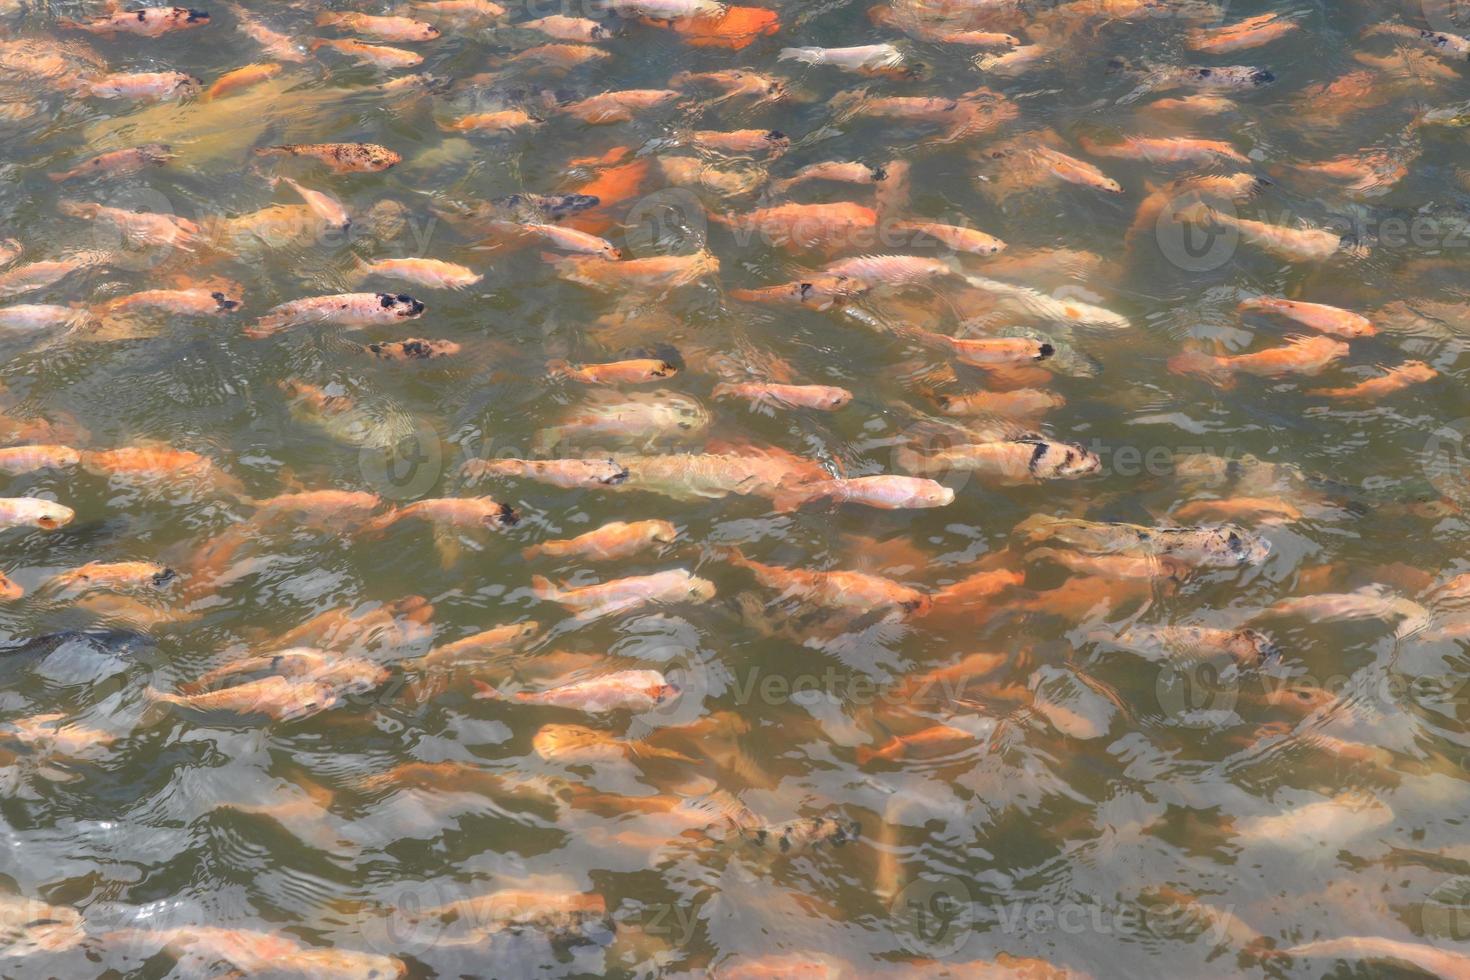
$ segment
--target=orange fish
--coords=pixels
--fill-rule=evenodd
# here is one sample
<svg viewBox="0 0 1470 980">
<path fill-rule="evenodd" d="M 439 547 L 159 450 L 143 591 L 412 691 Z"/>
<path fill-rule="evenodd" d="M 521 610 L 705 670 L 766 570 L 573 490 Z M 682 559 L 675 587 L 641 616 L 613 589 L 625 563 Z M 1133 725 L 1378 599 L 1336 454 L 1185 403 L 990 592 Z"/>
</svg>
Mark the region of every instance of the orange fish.
<svg viewBox="0 0 1470 980">
<path fill-rule="evenodd" d="M 645 520 L 630 523 L 621 521 L 612 522 L 571 539 L 545 541 L 523 550 L 522 556 L 528 560 L 539 556 L 556 557 L 574 556 L 593 561 L 619 560 L 630 557 L 657 544 L 670 544 L 677 535 L 677 528 L 666 520 Z"/>
</svg>

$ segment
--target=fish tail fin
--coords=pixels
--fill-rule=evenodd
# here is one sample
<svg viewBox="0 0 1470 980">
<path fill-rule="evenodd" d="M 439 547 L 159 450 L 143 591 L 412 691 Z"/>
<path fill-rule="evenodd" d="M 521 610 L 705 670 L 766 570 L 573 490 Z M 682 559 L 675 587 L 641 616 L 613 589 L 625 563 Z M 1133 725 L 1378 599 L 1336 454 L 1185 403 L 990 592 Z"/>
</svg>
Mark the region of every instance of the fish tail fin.
<svg viewBox="0 0 1470 980">
<path fill-rule="evenodd" d="M 781 49 L 778 55 L 778 61 L 794 60 L 806 64 L 820 64 L 822 53 L 821 47 L 808 47 L 789 47 Z"/>
<path fill-rule="evenodd" d="M 784 487 L 778 490 L 772 497 L 772 507 L 776 512 L 781 513 L 793 511 L 812 501 L 827 495 L 831 491 L 820 486 L 813 487 L 810 483 L 791 487 Z"/>
<path fill-rule="evenodd" d="M 556 600 L 561 594 L 560 589 L 545 576 L 535 575 L 531 580 L 533 593 L 539 598 L 545 600 Z"/>
<path fill-rule="evenodd" d="M 532 545 L 522 549 L 521 554 L 523 560 L 530 560 L 538 557 L 545 553 L 544 546 L 539 545 Z"/>
<path fill-rule="evenodd" d="M 562 377 L 566 375 L 570 368 L 570 364 L 568 360 L 561 358 L 547 360 L 546 369 L 549 375 L 553 377 Z"/>
<path fill-rule="evenodd" d="M 726 382 L 719 382 L 712 388 L 710 397 L 714 399 L 718 399 L 734 391 L 734 387 L 730 384 Z"/>
<path fill-rule="evenodd" d="M 465 551 L 464 545 L 458 534 L 451 529 L 436 526 L 432 533 L 434 547 L 440 563 L 441 570 L 447 571 L 458 565 L 462 559 Z"/>
<path fill-rule="evenodd" d="M 395 509 L 390 509 L 388 512 L 373 518 L 362 525 L 357 532 L 358 537 L 373 537 L 381 535 L 384 531 L 399 519 L 399 512 Z"/>
<path fill-rule="evenodd" d="M 473 681 L 477 693 L 473 696 L 477 699 L 483 699 L 503 701 L 508 698 L 492 685 L 487 682 L 477 679 Z"/>
<path fill-rule="evenodd" d="M 1228 372 L 1222 367 L 1220 358 L 1201 351 L 1186 351 L 1170 358 L 1167 363 L 1168 369 L 1175 374 L 1198 374 L 1217 381 L 1228 378 Z"/>
</svg>

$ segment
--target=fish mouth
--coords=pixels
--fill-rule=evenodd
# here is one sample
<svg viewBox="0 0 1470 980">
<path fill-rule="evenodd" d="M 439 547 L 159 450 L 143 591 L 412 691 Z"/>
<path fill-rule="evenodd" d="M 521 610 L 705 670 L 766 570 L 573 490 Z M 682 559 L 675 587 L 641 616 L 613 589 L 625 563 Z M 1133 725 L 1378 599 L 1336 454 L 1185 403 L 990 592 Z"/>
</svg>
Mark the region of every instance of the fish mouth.
<svg viewBox="0 0 1470 980">
<path fill-rule="evenodd" d="M 602 485 L 613 486 L 621 484 L 626 481 L 631 472 L 614 461 L 610 459 L 607 462 L 617 471 L 605 478 L 599 481 Z"/>
<path fill-rule="evenodd" d="M 151 581 L 155 587 L 161 587 L 176 578 L 177 574 L 172 568 L 166 568 L 152 576 Z"/>
<path fill-rule="evenodd" d="M 501 526 L 514 526 L 519 523 L 520 517 L 509 504 L 501 504 L 499 510 L 492 519 Z"/>
<path fill-rule="evenodd" d="M 1250 80 L 1253 85 L 1258 86 L 1269 84 L 1275 81 L 1275 75 L 1271 71 L 1263 69 L 1259 69 L 1252 72 L 1250 76 Z"/>
</svg>

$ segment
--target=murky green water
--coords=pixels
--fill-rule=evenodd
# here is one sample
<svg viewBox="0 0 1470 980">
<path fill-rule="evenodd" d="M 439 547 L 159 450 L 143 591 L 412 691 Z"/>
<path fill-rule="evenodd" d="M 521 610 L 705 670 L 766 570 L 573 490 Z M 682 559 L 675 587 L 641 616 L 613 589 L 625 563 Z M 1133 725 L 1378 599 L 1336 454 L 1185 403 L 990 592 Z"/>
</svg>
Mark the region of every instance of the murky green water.
<svg viewBox="0 0 1470 980">
<path fill-rule="evenodd" d="M 1456 106 L 1470 98 L 1465 59 L 1429 50 L 1419 28 L 1470 34 L 1470 12 L 1445 3 L 1050 5 L 897 8 L 923 27 L 1005 32 L 1044 49 L 1025 70 L 979 70 L 971 60 L 1000 50 L 907 36 L 858 4 L 775 4 L 780 30 L 734 51 L 603 11 L 532 5 L 480 27 L 386 6 L 441 25 L 417 68 L 379 71 L 325 49 L 233 94 L 154 101 L 99 98 L 76 86 L 110 72 L 181 71 L 203 82 L 272 57 L 236 26 L 250 15 L 295 42 L 352 33 L 312 24 L 319 5 L 209 6 L 209 24 L 152 38 L 93 36 L 56 23 L 104 16 L 73 4 L 0 3 L 0 235 L 24 246 L 14 265 L 93 254 L 59 281 L 3 300 L 77 307 L 78 325 L 3 334 L 3 445 L 66 444 L 82 462 L 9 475 L 6 496 L 56 499 L 76 512 L 61 530 L 5 529 L 3 571 L 26 595 L 0 605 L 0 885 L 0 975 L 757 976 L 1005 976 L 1024 957 L 1089 976 L 1378 976 L 1395 969 L 1461 977 L 1469 968 L 1464 602 L 1443 585 L 1466 569 L 1463 377 L 1469 169 Z M 914 454 L 1038 434 L 1097 456 L 1080 478 L 999 480 L 939 463 L 923 470 L 955 493 L 947 507 L 887 510 L 823 499 L 789 510 L 743 479 L 700 496 L 688 472 L 654 488 L 635 461 L 675 453 L 743 454 L 753 474 L 779 450 L 845 478 L 903 472 Z M 169 703 L 211 670 L 292 645 L 361 665 L 357 684 L 293 698 L 278 716 Z M 1145 545 L 1117 563 L 1015 530 L 1035 514 L 1156 526 L 1233 524 L 1270 551 L 1220 562 L 1172 562 Z M 1236 308 L 1258 294 L 1333 305 L 1373 321 L 1316 375 L 1183 372 L 1184 351 L 1224 358 L 1279 347 L 1306 326 Z M 829 308 L 744 301 L 732 292 L 810 280 L 825 262 L 875 252 L 938 258 L 957 272 Z M 503 223 L 538 219 L 607 238 L 630 264 L 708 248 L 718 270 L 665 289 L 581 257 L 603 289 L 575 282 L 564 249 L 486 223 L 489 201 Z M 404 292 L 427 306 L 421 318 L 387 327 L 308 324 L 254 339 L 245 330 L 276 303 L 361 289 Z M 716 595 L 578 616 L 533 586 L 534 575 L 577 586 L 683 568 L 712 583 Z M 757 580 L 730 549 L 774 566 L 879 575 L 932 598 L 912 615 L 891 604 L 832 605 Z M 620 670 L 659 670 L 679 692 L 654 705 L 594 714 L 475 695 L 539 690 Z M 874 205 L 883 226 L 829 236 L 826 256 L 721 218 L 790 202 Z M 619 487 L 565 488 L 521 478 L 465 479 L 468 459 L 608 457 L 635 473 Z M 1138 655 L 1117 637 L 1166 626 L 1262 630 L 1278 656 Z M 612 562 L 521 553 L 617 521 L 672 521 L 678 537 Z M 557 14 L 600 18 L 602 59 L 563 70 L 509 57 L 551 39 L 512 25 Z M 918 77 L 869 77 L 777 58 L 783 46 L 897 44 Z M 994 372 L 959 363 L 917 332 L 1042 338 L 1057 354 Z M 188 247 L 130 244 L 65 201 L 179 216 L 200 226 Z M 479 495 L 510 505 L 520 520 L 501 529 L 373 519 L 421 500 Z M 403 162 L 369 174 L 252 153 L 271 144 L 360 141 L 388 146 Z M 1018 419 L 944 419 L 935 396 L 1020 388 L 1051 392 L 1053 407 Z M 716 398 L 720 381 L 840 385 L 854 397 L 832 412 Z M 117 313 L 107 304 L 142 290 L 201 286 L 244 300 L 235 314 Z M 142 444 L 201 453 L 225 476 L 128 477 L 97 453 Z M 589 405 L 692 398 L 679 426 L 577 434 Z M 1191 53 L 1188 35 L 1276 10 L 1297 20 L 1293 34 L 1235 53 Z M 1127 135 L 1221 140 L 1242 159 L 1168 163 L 1092 152 Z M 52 578 L 87 562 L 158 561 L 178 574 L 162 586 L 60 590 Z M 547 371 L 548 361 L 594 364 L 637 356 L 668 359 L 679 371 L 653 383 L 592 386 Z M 358 274 L 357 263 L 404 256 L 457 262 L 484 278 L 458 290 Z M 564 107 L 588 95 L 674 85 L 682 93 L 610 126 L 578 122 Z M 1308 259 L 1261 247 L 1236 218 L 1344 236 L 1331 255 Z M 174 158 L 131 174 L 48 179 L 98 153 L 164 142 Z M 674 75 L 745 67 L 784 81 L 784 98 L 728 97 Z M 519 622 L 528 636 L 447 668 L 418 658 L 453 641 Z M 1167 74 L 1180 65 L 1262 67 L 1271 81 L 1218 91 Z M 958 252 L 902 220 L 976 228 L 1007 243 L 993 258 Z M 265 498 L 325 489 L 375 494 L 365 510 L 264 508 Z M 884 169 L 877 184 L 810 180 L 777 195 L 771 185 L 825 160 Z M 1039 145 L 1096 165 L 1121 193 L 1056 178 L 1034 161 Z M 1434 377 L 1369 398 L 1324 395 L 1413 361 Z M 779 129 L 791 148 L 717 151 L 690 133 Z M 327 228 L 276 175 L 331 194 L 353 215 L 349 229 Z M 362 345 L 411 337 L 453 342 L 447 357 L 383 361 Z M 508 132 L 447 130 L 452 119 L 520 107 L 540 124 Z M 597 194 L 592 210 L 548 217 L 505 197 Z M 1382 168 L 1343 179 L 1301 165 L 1378 153 Z M 1200 177 L 1242 173 L 1270 180 L 1237 197 L 1201 190 Z M 546 740 L 569 724 L 619 740 L 579 751 Z M 891 95 L 956 99 L 954 109 L 888 111 Z M 415 71 L 448 81 L 385 94 L 377 85 Z M 1201 93 L 1229 100 L 1205 113 L 1156 104 Z M 1356 952 L 1293 946 L 1371 936 Z M 956 133 L 952 118 L 978 104 L 983 124 Z M 1224 217 L 1178 217 L 1201 200 Z"/>
</svg>

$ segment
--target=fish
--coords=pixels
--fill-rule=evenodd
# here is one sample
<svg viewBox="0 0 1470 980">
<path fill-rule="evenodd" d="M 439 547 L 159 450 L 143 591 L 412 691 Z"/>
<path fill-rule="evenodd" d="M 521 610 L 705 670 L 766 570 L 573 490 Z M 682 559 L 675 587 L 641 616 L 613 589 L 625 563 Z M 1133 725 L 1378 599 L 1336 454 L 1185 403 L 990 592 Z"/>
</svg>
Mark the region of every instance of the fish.
<svg viewBox="0 0 1470 980">
<path fill-rule="evenodd" d="M 183 7 L 159 6 L 136 8 L 132 10 L 119 10 L 96 20 L 81 22 L 67 18 L 57 19 L 57 26 L 63 29 L 80 30 L 95 34 L 107 35 L 128 34 L 143 37 L 157 38 L 167 33 L 201 27 L 210 23 L 211 18 L 207 12 Z"/>
<path fill-rule="evenodd" d="M 159 100 L 182 99 L 195 93 L 201 84 L 200 80 L 181 72 L 166 71 L 162 72 L 119 72 L 81 81 L 81 86 L 88 94 L 98 98 L 121 98 L 138 100 L 153 99 Z"/>
<path fill-rule="evenodd" d="M 1381 23 L 1367 28 L 1362 32 L 1363 36 L 1387 36 L 1401 38 L 1417 43 L 1434 53 L 1452 61 L 1463 62 L 1470 60 L 1470 38 L 1442 31 L 1419 28 L 1404 24 L 1390 23 Z"/>
<path fill-rule="evenodd" d="M 279 61 L 294 63 L 304 63 L 309 59 L 300 46 L 287 36 L 278 32 L 271 28 L 249 11 L 235 3 L 226 3 L 227 7 L 231 12 L 235 20 L 237 29 L 256 42 L 269 55 Z"/>
<path fill-rule="evenodd" d="M 737 549 L 730 549 L 726 558 L 734 565 L 752 572 L 758 582 L 766 587 L 803 601 L 827 607 L 862 610 L 893 609 L 907 615 L 923 615 L 932 607 L 932 600 L 923 592 L 883 577 L 855 571 L 817 571 L 764 564 L 747 558 Z"/>
<path fill-rule="evenodd" d="M 1077 575 L 1106 577 L 1122 580 L 1166 580 L 1182 581 L 1188 578 L 1192 570 L 1188 564 L 1171 558 L 1152 555 L 1096 555 L 1051 548 L 1034 548 L 1026 554 L 1027 561 L 1050 561 Z"/>
<path fill-rule="evenodd" d="M 226 73 L 214 81 L 204 92 L 202 97 L 206 100 L 216 99 L 233 92 L 259 84 L 280 74 L 282 67 L 279 63 L 261 63 L 243 66 Z"/>
<path fill-rule="evenodd" d="M 1036 388 L 1022 388 L 1005 391 L 934 392 L 930 396 L 941 413 L 950 416 L 996 415 L 1017 418 L 1029 417 L 1042 414 L 1065 405 L 1065 398 L 1060 394 Z"/>
<path fill-rule="evenodd" d="M 722 382 L 713 387 L 711 398 L 733 397 L 745 399 L 755 403 L 787 408 L 808 408 L 826 411 L 836 411 L 852 401 L 853 393 L 845 388 L 820 385 L 792 385 L 769 383 L 732 383 Z"/>
<path fill-rule="evenodd" d="M 59 573 L 46 581 L 45 589 L 71 593 L 78 593 L 92 589 L 162 588 L 177 578 L 177 573 L 172 569 L 159 563 L 146 561 L 124 561 L 120 562 L 90 562 L 82 566 Z"/>
<path fill-rule="evenodd" d="M 81 462 L 83 469 L 94 475 L 106 477 L 115 483 L 123 485 L 143 486 L 180 482 L 214 489 L 243 498 L 243 489 L 238 480 L 221 470 L 209 457 L 190 451 L 149 443 L 102 450 L 82 451 Z"/>
<path fill-rule="evenodd" d="M 43 445 L 33 444 L 0 448 L 0 472 L 13 476 L 36 472 L 47 469 L 68 469 L 80 463 L 80 453 L 71 447 L 63 445 Z"/>
<path fill-rule="evenodd" d="M 1347 343 L 1322 335 L 1290 337 L 1285 345 L 1239 355 L 1210 355 L 1200 351 L 1187 351 L 1169 359 L 1168 368 L 1176 373 L 1200 374 L 1221 384 L 1230 384 L 1233 375 L 1240 373 L 1272 378 L 1295 374 L 1314 376 L 1334 362 L 1347 356 L 1350 347 Z"/>
<path fill-rule="evenodd" d="M 313 159 L 325 164 L 332 172 L 341 174 L 379 172 L 386 170 L 401 162 L 402 158 L 399 154 L 381 145 L 369 143 L 324 143 L 320 144 L 284 144 L 259 148 L 254 151 L 257 156 L 288 156 Z"/>
<path fill-rule="evenodd" d="M 785 487 L 826 478 L 827 472 L 817 463 L 775 448 L 740 445 L 720 447 L 721 452 L 685 453 L 646 456 L 624 455 L 620 457 L 627 473 L 619 485 L 622 490 L 647 491 L 682 500 L 722 498 L 731 494 L 773 497 Z"/>
<path fill-rule="evenodd" d="M 584 17 L 574 17 L 557 14 L 518 23 L 516 27 L 522 30 L 531 30 L 540 32 L 561 41 L 586 42 L 593 42 L 610 38 L 613 32 L 598 22 Z"/>
<path fill-rule="evenodd" d="M 1254 667 L 1280 659 L 1281 651 L 1269 634 L 1250 628 L 1229 629 L 1203 626 L 1136 624 L 1114 632 L 1100 634 L 1097 638 L 1111 645 L 1158 661 L 1218 658 L 1231 660 L 1243 667 Z"/>
<path fill-rule="evenodd" d="M 1076 479 L 1099 472 L 1103 466 L 1100 457 L 1082 446 L 1038 437 L 1025 436 L 984 441 L 950 443 L 949 439 L 941 439 L 939 445 L 916 449 L 903 445 L 895 452 L 894 461 L 902 470 L 919 475 L 941 475 L 953 472 L 975 473 L 988 482 L 1004 485 L 1018 485 L 1053 479 Z"/>
<path fill-rule="evenodd" d="M 414 13 L 444 22 L 469 27 L 477 26 L 503 18 L 506 14 L 506 9 L 501 5 L 490 0 L 410 0 L 408 7 Z"/>
<path fill-rule="evenodd" d="M 1301 959 L 1329 959 L 1347 962 L 1368 961 L 1395 965 L 1445 978 L 1456 978 L 1470 975 L 1470 957 L 1458 951 L 1424 943 L 1373 936 L 1349 936 L 1340 938 L 1317 940 L 1288 947 L 1279 951 L 1282 956 Z"/>
<path fill-rule="evenodd" d="M 1038 514 L 1017 525 L 1014 532 L 1024 538 L 1028 545 L 1046 544 L 1096 555 L 1140 555 L 1172 558 L 1194 567 L 1231 568 L 1263 562 L 1271 550 L 1269 542 L 1259 535 L 1232 525 L 1151 527 L 1118 522 L 1097 522 Z"/>
<path fill-rule="evenodd" d="M 1084 151 L 1095 156 L 1141 161 L 1156 164 L 1179 164 L 1206 165 L 1228 162 L 1249 166 L 1249 159 L 1225 142 L 1191 137 L 1158 137 L 1126 136 L 1115 142 L 1105 142 L 1083 136 L 1078 141 Z"/>
<path fill-rule="evenodd" d="M 465 661 L 482 660 L 488 656 L 513 650 L 540 632 L 540 623 L 530 621 L 491 628 L 449 643 L 435 646 L 415 662 L 422 667 L 439 667 Z"/>
<path fill-rule="evenodd" d="M 719 274 L 719 260 L 709 252 L 701 250 L 687 255 L 664 255 L 641 257 L 614 262 L 602 257 L 569 257 L 556 262 L 554 267 L 558 277 L 602 292 L 621 291 L 666 291 Z"/>
<path fill-rule="evenodd" d="M 808 280 L 755 289 L 732 289 L 727 292 L 729 298 L 742 302 L 786 304 L 810 307 L 819 311 L 830 309 L 867 294 L 873 288 L 864 281 L 845 275 L 822 275 Z"/>
<path fill-rule="evenodd" d="M 96 320 L 86 309 L 52 304 L 17 304 L 0 308 L 0 329 L 16 333 L 28 333 L 57 327 L 78 328 L 93 324 Z"/>
<path fill-rule="evenodd" d="M 927 478 L 890 475 L 823 480 L 783 487 L 773 497 L 773 508 L 778 511 L 792 510 L 811 502 L 825 500 L 841 503 L 853 503 L 887 510 L 942 507 L 953 503 L 955 496 L 954 490 Z"/>
<path fill-rule="evenodd" d="M 191 252 L 199 241 L 203 229 L 191 220 L 168 214 L 130 211 L 94 203 L 64 199 L 57 202 L 56 208 L 61 214 L 107 225 L 115 229 L 128 244 L 146 246 L 168 246 Z"/>
<path fill-rule="evenodd" d="M 161 144 L 145 144 L 134 147 L 103 153 L 84 161 L 71 169 L 48 174 L 48 178 L 54 182 L 60 182 L 82 176 L 110 177 L 131 175 L 152 167 L 164 166 L 176 156 L 168 145 Z"/>
<path fill-rule="evenodd" d="M 758 234 L 768 245 L 799 251 L 815 251 L 830 255 L 840 251 L 877 242 L 878 216 L 873 209 L 860 205 L 842 202 L 827 204 L 783 204 L 739 215 L 709 214 L 710 221 L 728 228 L 740 243 L 745 244 Z"/>
<path fill-rule="evenodd" d="M 661 605 L 682 602 L 705 603 L 715 597 L 715 585 L 707 580 L 693 576 L 688 570 L 679 568 L 646 575 L 626 577 L 594 585 L 572 588 L 559 587 L 543 576 L 532 576 L 532 590 L 540 600 L 556 603 L 574 611 L 579 619 L 590 619 L 627 611 L 649 605 Z"/>
<path fill-rule="evenodd" d="M 937 724 L 907 735 L 896 735 L 878 748 L 859 746 L 854 751 L 855 759 L 860 766 L 866 766 L 877 760 L 891 761 L 910 758 L 915 751 L 943 752 L 976 744 L 978 738 L 974 733 L 945 724 Z"/>
<path fill-rule="evenodd" d="M 671 702 L 682 692 L 660 673 L 653 670 L 627 670 L 613 672 L 584 680 L 570 682 L 540 691 L 519 691 L 505 693 L 482 681 L 475 682 L 479 692 L 474 697 L 563 708 L 591 714 L 605 714 L 620 711 L 645 712 Z"/>
<path fill-rule="evenodd" d="M 612 762 L 630 758 L 663 759 L 694 764 L 695 760 L 681 753 L 651 745 L 646 742 L 619 739 L 606 732 L 598 731 L 577 725 L 548 724 L 541 727 L 532 738 L 532 750 L 543 760 L 573 765 Z"/>
<path fill-rule="evenodd" d="M 323 48 L 332 49 L 361 63 L 385 69 L 413 67 L 422 63 L 424 59 L 419 53 L 400 48 L 348 39 L 333 39 L 313 38 L 307 44 L 308 50 L 315 52 Z"/>
<path fill-rule="evenodd" d="M 427 288 L 465 289 L 482 281 L 483 275 L 459 264 L 437 259 L 409 257 L 381 259 L 371 262 L 356 258 L 355 274 L 360 279 L 372 276 L 382 276 L 401 280 Z"/>
<path fill-rule="evenodd" d="M 790 137 L 778 130 L 746 129 L 735 131 L 689 131 L 678 137 L 680 141 L 700 150 L 728 155 L 762 154 L 774 157 L 783 154 L 791 145 Z"/>
<path fill-rule="evenodd" d="M 1198 28 L 1188 31 L 1185 36 L 1185 47 L 1191 51 L 1210 54 L 1228 54 L 1260 47 L 1296 31 L 1300 26 L 1297 21 L 1287 16 L 1273 12 L 1246 18 L 1240 21 L 1212 28 Z"/>
<path fill-rule="evenodd" d="M 1318 332 L 1338 337 L 1349 338 L 1373 336 L 1377 331 L 1369 319 L 1353 312 L 1329 305 L 1289 300 L 1282 298 L 1260 296 L 1242 300 L 1237 307 L 1238 312 L 1272 313 L 1289 319 Z"/>
<path fill-rule="evenodd" d="M 27 957 L 48 953 L 60 953 L 80 945 L 86 938 L 86 930 L 81 913 L 69 906 L 51 904 L 35 899 L 29 899 L 9 891 L 0 892 L 0 954 L 8 959 Z"/>
<path fill-rule="evenodd" d="M 351 217 L 346 207 L 337 199 L 328 193 L 307 188 L 289 177 L 273 177 L 271 183 L 284 182 L 304 201 L 312 213 L 329 227 L 337 229 L 345 229 L 351 225 Z"/>
<path fill-rule="evenodd" d="M 510 237 L 527 236 L 541 239 L 552 247 L 576 254 L 597 256 L 609 261 L 622 260 L 622 251 L 610 242 L 598 236 L 572 228 L 537 222 L 512 223 L 504 222 L 491 225 L 493 235 Z"/>
<path fill-rule="evenodd" d="M 184 315 L 216 316 L 235 313 L 243 306 L 243 300 L 231 298 L 225 291 L 203 287 L 180 289 L 165 289 L 147 290 L 115 298 L 107 302 L 106 310 L 155 310 Z"/>
<path fill-rule="evenodd" d="M 584 364 L 574 365 L 564 360 L 549 361 L 547 367 L 549 375 L 583 383 L 599 385 L 634 384 L 669 378 L 679 373 L 676 366 L 660 358 L 633 358 L 619 361 L 596 364 Z"/>
<path fill-rule="evenodd" d="M 559 106 L 556 110 L 589 125 L 608 125 L 632 121 L 640 112 L 666 105 L 679 97 L 680 93 L 674 90 L 662 89 L 638 89 L 608 92 Z"/>
<path fill-rule="evenodd" d="M 386 980 L 405 977 L 408 968 L 399 958 L 341 947 L 319 948 L 305 946 L 285 934 L 204 926 L 190 926 L 185 928 L 153 929 L 132 928 L 108 932 L 101 937 L 103 943 L 119 948 L 151 950 L 150 957 L 162 951 L 178 962 L 179 967 L 208 964 L 229 964 L 242 973 L 283 973 L 307 976 L 355 978 L 362 980 Z"/>
<path fill-rule="evenodd" d="M 908 61 L 901 50 L 890 44 L 878 44 L 840 48 L 806 47 L 792 47 L 782 48 L 778 55 L 778 61 L 795 61 L 809 65 L 820 65 L 836 67 L 844 71 L 871 76 L 885 75 L 904 76 L 911 74 L 913 69 L 907 66 Z"/>
<path fill-rule="evenodd" d="M 512 458 L 470 460 L 461 465 L 460 475 L 470 481 L 487 478 L 504 477 L 528 479 L 564 488 L 595 488 L 616 486 L 628 478 L 628 470 L 613 459 L 551 459 L 535 460 Z"/>
<path fill-rule="evenodd" d="M 701 85 L 717 88 L 724 93 L 724 98 L 753 97 L 759 102 L 782 100 L 786 94 L 785 81 L 747 68 L 700 72 L 682 71 L 672 76 L 669 81 L 670 87 L 679 88 Z"/>
<path fill-rule="evenodd" d="M 1313 396 L 1342 400 L 1377 400 L 1415 384 L 1426 382 L 1438 376 L 1438 372 L 1422 361 L 1407 361 L 1387 369 L 1382 375 L 1364 380 L 1352 386 L 1309 389 L 1304 393 Z"/>
<path fill-rule="evenodd" d="M 582 403 L 569 409 L 556 425 L 538 430 L 533 437 L 532 446 L 537 453 L 548 451 L 564 442 L 603 438 L 637 441 L 650 444 L 661 438 L 692 439 L 703 433 L 709 427 L 710 415 L 702 404 L 688 395 L 664 389 L 650 392 L 622 392 L 593 389 L 588 391 Z"/>
<path fill-rule="evenodd" d="M 385 16 L 351 12 L 322 11 L 318 13 L 315 22 L 316 26 L 328 26 L 386 41 L 401 42 L 412 42 L 433 40 L 441 37 L 441 32 L 431 24 L 406 17 L 393 15 Z"/>
<path fill-rule="evenodd" d="M 1290 227 L 1237 217 L 1200 202 L 1177 211 L 1178 220 L 1232 229 L 1239 233 L 1241 241 L 1258 246 L 1272 254 L 1290 261 L 1303 262 L 1321 261 L 1331 257 L 1345 247 L 1345 241 L 1342 235 L 1323 229 Z"/>
<path fill-rule="evenodd" d="M 449 131 L 460 132 L 485 131 L 508 132 L 542 126 L 543 120 L 518 107 L 493 111 L 463 115 L 440 123 L 441 128 Z"/>
<path fill-rule="evenodd" d="M 979 367 L 1019 364 L 1042 361 L 1054 355 L 1057 347 L 1043 340 L 1021 337 L 995 338 L 959 338 L 915 328 L 907 328 L 905 334 L 929 345 L 941 348 L 961 363 Z"/>
<path fill-rule="evenodd" d="M 59 282 L 71 273 L 105 264 L 111 256 L 103 251 L 85 251 L 55 260 L 41 260 L 13 266 L 0 273 L 0 297 L 14 296 L 49 287 Z"/>
<path fill-rule="evenodd" d="M 1094 165 L 1043 145 L 1030 147 L 1030 158 L 1047 173 L 1063 182 L 1091 188 L 1111 194 L 1119 194 L 1123 192 L 1120 184 Z"/>
<path fill-rule="evenodd" d="M 723 15 L 728 6 L 715 0 L 607 0 L 607 9 L 624 17 L 638 16 L 660 21 L 675 21 L 684 19 L 711 18 Z"/>
<path fill-rule="evenodd" d="M 353 293 L 312 297 L 286 302 L 270 309 L 244 332 L 247 337 L 258 339 L 270 336 L 283 330 L 304 326 L 335 326 L 356 327 L 376 325 L 392 325 L 404 320 L 415 319 L 423 314 L 426 305 L 406 294 L 370 293 Z"/>
<path fill-rule="evenodd" d="M 456 498 L 425 498 L 391 510 L 365 523 L 359 533 L 366 536 L 380 534 L 402 520 L 421 519 L 439 526 L 500 529 L 516 525 L 521 518 L 510 505 L 488 497 Z"/>
<path fill-rule="evenodd" d="M 665 520 L 643 520 L 634 522 L 614 521 L 574 538 L 558 540 L 547 540 L 522 550 L 522 557 L 529 560 L 539 557 L 575 557 L 590 561 L 610 561 L 626 559 L 657 545 L 671 544 L 679 534 L 675 525 Z"/>
<path fill-rule="evenodd" d="M 72 522 L 76 513 L 70 508 L 57 502 L 33 497 L 0 497 L 0 528 L 32 527 L 48 531 L 57 530 Z"/>
<path fill-rule="evenodd" d="M 769 188 L 771 195 L 783 195 L 801 183 L 823 180 L 860 185 L 872 185 L 887 179 L 887 172 L 881 167 L 874 167 L 862 163 L 846 161 L 824 161 L 804 166 L 791 176 L 771 183 Z"/>
<path fill-rule="evenodd" d="M 409 338 L 398 341 L 378 342 L 362 345 L 362 350 L 380 360 L 396 361 L 430 360 L 457 355 L 462 349 L 458 343 L 446 340 Z"/>
<path fill-rule="evenodd" d="M 768 847 L 782 854 L 794 854 L 826 844 L 836 847 L 861 839 L 861 824 L 857 821 L 843 821 L 830 817 L 797 818 L 780 824 L 758 826 L 754 829 L 742 828 L 742 833 L 751 844 L 763 849 Z"/>
</svg>

